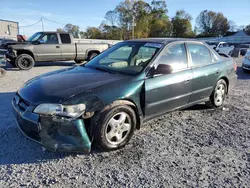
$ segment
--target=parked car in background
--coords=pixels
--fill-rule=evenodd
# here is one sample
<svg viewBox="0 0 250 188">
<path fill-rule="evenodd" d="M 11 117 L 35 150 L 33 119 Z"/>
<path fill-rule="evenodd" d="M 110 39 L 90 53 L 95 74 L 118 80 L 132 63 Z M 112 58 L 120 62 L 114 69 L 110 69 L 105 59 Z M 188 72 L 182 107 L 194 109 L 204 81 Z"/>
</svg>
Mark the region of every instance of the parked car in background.
<svg viewBox="0 0 250 188">
<path fill-rule="evenodd" d="M 241 56 L 245 56 L 245 54 L 248 53 L 246 52 L 250 50 L 250 44 L 241 44 L 240 47 L 240 54 Z"/>
<path fill-rule="evenodd" d="M 242 68 L 244 72 L 250 72 L 250 51 L 247 51 L 243 59 Z"/>
<path fill-rule="evenodd" d="M 123 42 L 116 44 L 84 65 L 65 69 L 45 74 L 30 80 L 16 93 L 12 102 L 14 115 L 21 131 L 29 138 L 41 144 L 46 148 L 53 151 L 90 151 L 92 143 L 104 150 L 112 150 L 121 148 L 130 140 L 135 130 L 140 128 L 144 122 L 173 110 L 185 108 L 204 101 L 210 107 L 219 108 L 223 106 L 225 99 L 236 80 L 236 67 L 231 58 L 222 58 L 207 45 L 202 42 L 176 39 L 137 39 Z"/>
<path fill-rule="evenodd" d="M 217 45 L 218 47 L 219 42 L 207 41 L 209 42 L 206 42 L 211 48 L 216 49 Z"/>
<path fill-rule="evenodd" d="M 73 60 L 77 63 L 80 63 L 85 60 L 89 60 L 99 54 L 103 51 L 109 48 L 109 44 L 87 43 L 75 43 L 72 35 L 68 33 L 64 32 L 37 32 L 26 41 L 28 42 L 17 43 L 12 45 L 8 45 L 7 49 L 7 53 L 6 55 L 12 65 L 17 67 L 23 70 L 29 70 L 34 66 L 36 61 L 48 61 L 46 62 L 55 61 L 64 61 Z"/>
<path fill-rule="evenodd" d="M 222 53 L 227 55 L 232 54 L 233 50 L 234 50 L 234 46 L 229 44 L 229 43 L 224 42 L 220 42 L 215 49 L 218 53 Z"/>
</svg>

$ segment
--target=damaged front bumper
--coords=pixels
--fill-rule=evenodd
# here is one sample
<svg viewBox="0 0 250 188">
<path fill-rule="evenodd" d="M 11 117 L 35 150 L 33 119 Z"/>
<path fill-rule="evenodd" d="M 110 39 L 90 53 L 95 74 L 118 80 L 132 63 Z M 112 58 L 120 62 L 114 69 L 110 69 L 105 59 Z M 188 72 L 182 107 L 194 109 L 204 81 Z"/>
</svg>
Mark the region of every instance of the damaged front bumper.
<svg viewBox="0 0 250 188">
<path fill-rule="evenodd" d="M 39 116 L 38 114 L 32 113 L 35 107 L 30 105 L 25 101 L 17 94 L 16 94 L 12 102 L 13 112 L 18 126 L 23 134 L 30 139 L 40 144 L 47 149 L 51 151 L 57 151 L 80 152 L 84 152 L 88 153 L 91 149 L 91 142 L 88 135 L 87 131 L 85 127 L 85 124 L 83 119 L 70 120 L 62 118 L 55 117 L 49 116 Z"/>
</svg>

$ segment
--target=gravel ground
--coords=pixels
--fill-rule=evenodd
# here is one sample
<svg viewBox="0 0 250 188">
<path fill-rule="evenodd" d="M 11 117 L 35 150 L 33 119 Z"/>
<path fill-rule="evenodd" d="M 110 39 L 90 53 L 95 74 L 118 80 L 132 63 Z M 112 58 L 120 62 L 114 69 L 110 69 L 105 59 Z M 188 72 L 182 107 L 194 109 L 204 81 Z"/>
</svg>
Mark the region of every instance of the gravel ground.
<svg viewBox="0 0 250 188">
<path fill-rule="evenodd" d="M 127 146 L 121 150 L 107 153 L 94 151 L 90 154 L 84 154 L 80 155 L 72 154 L 43 152 L 41 146 L 28 140 L 23 136 L 15 125 L 11 110 L 11 102 L 14 92 L 21 87 L 24 82 L 37 75 L 54 70 L 74 65 L 74 63 L 64 63 L 40 64 L 30 71 L 17 71 L 9 66 L 6 77 L 0 79 L 0 107 L 1 111 L 0 118 L 0 187 L 126 187 L 250 187 L 250 75 L 244 74 L 239 66 L 238 70 L 239 79 L 237 86 L 232 92 L 223 110 L 208 109 L 203 105 L 198 105 L 185 110 L 173 112 L 144 124 L 141 130 L 137 132 Z M 240 67 L 241 60 L 236 59 Z"/>
</svg>

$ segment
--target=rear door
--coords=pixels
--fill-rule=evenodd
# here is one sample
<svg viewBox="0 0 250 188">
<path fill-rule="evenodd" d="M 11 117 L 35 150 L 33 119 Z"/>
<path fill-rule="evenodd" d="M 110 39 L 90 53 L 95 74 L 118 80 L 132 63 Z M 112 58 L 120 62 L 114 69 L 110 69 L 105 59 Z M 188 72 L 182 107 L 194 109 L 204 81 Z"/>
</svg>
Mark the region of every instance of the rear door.
<svg viewBox="0 0 250 188">
<path fill-rule="evenodd" d="M 180 107 L 188 104 L 188 102 L 192 93 L 191 89 L 192 85 L 192 70 L 188 66 L 188 59 L 185 46 L 183 42 L 172 43 L 166 47 L 157 58 L 155 62 L 155 68 L 160 64 L 168 64 L 173 68 L 173 72 L 169 74 L 163 75 L 156 75 L 149 77 L 145 80 L 145 99 L 146 103 L 145 110 L 146 118 L 150 118 L 156 115 L 164 114 L 166 112 Z"/>
<path fill-rule="evenodd" d="M 55 33 L 46 33 L 48 34 L 44 34 L 40 39 L 39 38 L 40 44 L 38 44 L 34 45 L 34 52 L 37 61 L 52 61 L 61 60 L 61 51 L 57 34 Z"/>
<path fill-rule="evenodd" d="M 198 42 L 187 42 L 187 47 L 190 57 L 190 65 L 192 69 L 193 73 L 193 80 L 192 89 L 193 93 L 190 99 L 190 103 L 208 98 L 211 94 L 219 77 L 221 70 L 220 66 L 218 66 L 218 59 L 208 47 L 202 43 Z"/>
<path fill-rule="evenodd" d="M 72 39 L 71 38 L 69 34 L 65 33 L 61 33 L 59 34 L 61 42 L 60 49 L 61 47 L 62 60 L 72 60 L 76 58 L 76 46 L 74 42 L 70 40 Z"/>
</svg>

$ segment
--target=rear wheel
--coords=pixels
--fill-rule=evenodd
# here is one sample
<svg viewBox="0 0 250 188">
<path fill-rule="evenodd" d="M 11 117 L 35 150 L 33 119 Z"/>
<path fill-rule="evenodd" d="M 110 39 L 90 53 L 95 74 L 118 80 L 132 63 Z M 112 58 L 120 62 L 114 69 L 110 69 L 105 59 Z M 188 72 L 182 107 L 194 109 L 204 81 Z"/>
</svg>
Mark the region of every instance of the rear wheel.
<svg viewBox="0 0 250 188">
<path fill-rule="evenodd" d="M 18 56 L 15 61 L 16 66 L 22 70 L 28 70 L 34 67 L 35 63 L 34 58 L 27 54 L 22 54 Z"/>
<path fill-rule="evenodd" d="M 76 65 L 77 64 L 80 64 L 84 62 L 81 60 L 75 60 Z"/>
<path fill-rule="evenodd" d="M 206 101 L 207 106 L 214 108 L 219 108 L 223 106 L 227 93 L 227 86 L 226 82 L 222 79 L 218 81 L 215 88 L 212 93 L 210 97 L 210 99 L 207 103 Z"/>
<path fill-rule="evenodd" d="M 99 122 L 99 124 L 96 131 L 95 141 L 98 147 L 106 151 L 118 149 L 125 146 L 132 136 L 136 126 L 136 116 L 133 110 L 133 109 L 128 106 L 116 106 L 107 112 L 103 114 Z"/>
<path fill-rule="evenodd" d="M 100 55 L 96 52 L 90 52 L 87 59 L 89 61 L 95 57 L 95 56 Z"/>
</svg>

